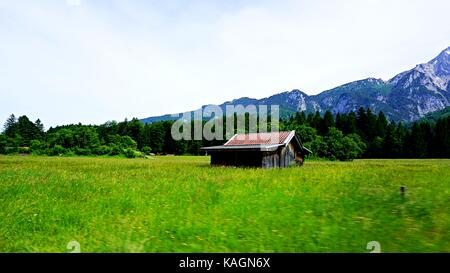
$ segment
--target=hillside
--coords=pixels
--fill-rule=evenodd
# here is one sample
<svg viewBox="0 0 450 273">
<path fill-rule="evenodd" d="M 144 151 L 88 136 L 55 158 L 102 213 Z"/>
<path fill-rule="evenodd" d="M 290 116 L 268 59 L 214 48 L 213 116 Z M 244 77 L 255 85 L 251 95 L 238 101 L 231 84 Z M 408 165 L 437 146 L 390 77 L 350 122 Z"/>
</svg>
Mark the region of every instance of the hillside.
<svg viewBox="0 0 450 273">
<path fill-rule="evenodd" d="M 431 122 L 436 122 L 439 118 L 443 118 L 450 117 L 450 107 L 447 107 L 443 109 L 435 112 L 430 113 L 424 116 L 421 120 L 425 120 Z"/>
</svg>

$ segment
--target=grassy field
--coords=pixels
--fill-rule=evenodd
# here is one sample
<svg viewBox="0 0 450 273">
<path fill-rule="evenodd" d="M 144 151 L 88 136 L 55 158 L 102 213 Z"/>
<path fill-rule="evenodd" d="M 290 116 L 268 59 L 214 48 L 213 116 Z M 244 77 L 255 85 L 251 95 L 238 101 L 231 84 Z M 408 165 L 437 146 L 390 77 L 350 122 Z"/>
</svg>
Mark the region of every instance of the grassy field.
<svg viewBox="0 0 450 273">
<path fill-rule="evenodd" d="M 208 157 L 158 157 L 150 159 L 90 158 L 65 158 L 0 156 L 0 252 L 67 252 L 67 243 L 73 239 L 80 243 L 82 252 L 369 252 L 366 248 L 368 241 L 379 241 L 382 252 L 450 252 L 450 160 L 358 160 L 350 162 L 307 161 L 304 167 L 268 170 L 260 169 L 210 168 Z M 402 196 L 399 189 L 401 185 L 406 186 L 406 194 Z"/>
</svg>

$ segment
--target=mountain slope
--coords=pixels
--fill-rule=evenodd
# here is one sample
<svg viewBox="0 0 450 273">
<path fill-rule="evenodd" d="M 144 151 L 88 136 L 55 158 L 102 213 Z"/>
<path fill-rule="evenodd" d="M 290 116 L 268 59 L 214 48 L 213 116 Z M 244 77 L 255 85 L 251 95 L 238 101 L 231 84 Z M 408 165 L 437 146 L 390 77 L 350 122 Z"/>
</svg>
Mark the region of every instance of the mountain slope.
<svg viewBox="0 0 450 273">
<path fill-rule="evenodd" d="M 440 110 L 450 105 L 450 88 L 449 84 L 450 78 L 450 47 L 449 47 L 428 63 L 418 65 L 414 68 L 408 71 L 399 74 L 387 82 L 392 87 L 393 91 L 389 97 L 390 104 L 396 106 L 396 115 L 399 119 L 411 121 L 419 119 L 428 113 Z"/>
<path fill-rule="evenodd" d="M 421 118 L 429 113 L 443 109 L 450 105 L 450 46 L 428 63 L 418 65 L 412 69 L 401 73 L 386 82 L 380 79 L 370 78 L 345 84 L 313 96 L 309 96 L 300 90 L 294 90 L 277 94 L 266 98 L 258 99 L 244 97 L 219 105 L 224 111 L 226 105 L 280 105 L 280 117 L 285 117 L 298 111 L 314 112 L 318 111 L 322 113 L 329 110 L 335 113 L 347 113 L 351 111 L 356 111 L 359 107 L 370 108 L 375 112 L 383 111 L 389 119 L 397 121 L 413 121 Z M 141 119 L 146 123 L 162 120 L 177 119 L 169 115 Z"/>
<path fill-rule="evenodd" d="M 346 113 L 352 111 L 356 111 L 361 107 L 370 108 L 376 112 L 383 111 L 388 115 L 393 113 L 392 107 L 388 104 L 387 99 L 392 90 L 382 79 L 370 78 L 349 83 L 321 93 L 312 97 L 319 105 L 321 110 L 325 111 L 329 110 L 335 114 L 338 113 Z"/>
<path fill-rule="evenodd" d="M 441 110 L 427 114 L 422 118 L 419 120 L 426 120 L 426 121 L 434 123 L 438 121 L 439 120 L 437 119 L 450 117 L 450 106 Z"/>
</svg>

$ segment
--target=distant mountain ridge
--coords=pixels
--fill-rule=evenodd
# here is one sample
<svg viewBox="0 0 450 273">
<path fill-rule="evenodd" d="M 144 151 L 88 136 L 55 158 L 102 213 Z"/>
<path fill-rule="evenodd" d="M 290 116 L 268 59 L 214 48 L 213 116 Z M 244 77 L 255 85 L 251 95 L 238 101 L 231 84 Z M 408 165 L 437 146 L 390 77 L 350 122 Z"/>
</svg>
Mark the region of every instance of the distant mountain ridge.
<svg viewBox="0 0 450 273">
<path fill-rule="evenodd" d="M 297 89 L 273 95 L 266 98 L 259 99 L 244 97 L 218 105 L 223 109 L 230 104 L 236 105 L 240 104 L 244 106 L 251 105 L 280 105 L 280 116 L 285 117 L 298 111 L 314 112 L 318 111 L 322 113 L 328 110 L 335 114 L 355 111 L 361 107 L 370 108 L 375 112 L 383 111 L 390 120 L 399 121 L 415 121 L 432 112 L 438 111 L 450 106 L 450 46 L 428 63 L 420 64 L 410 70 L 401 73 L 386 81 L 374 78 L 369 78 L 348 83 L 315 95 L 310 96 Z M 141 122 L 148 123 L 164 120 L 172 120 L 176 118 L 169 114 L 167 115 L 144 118 Z M 205 104 L 202 109 L 206 108 Z"/>
</svg>

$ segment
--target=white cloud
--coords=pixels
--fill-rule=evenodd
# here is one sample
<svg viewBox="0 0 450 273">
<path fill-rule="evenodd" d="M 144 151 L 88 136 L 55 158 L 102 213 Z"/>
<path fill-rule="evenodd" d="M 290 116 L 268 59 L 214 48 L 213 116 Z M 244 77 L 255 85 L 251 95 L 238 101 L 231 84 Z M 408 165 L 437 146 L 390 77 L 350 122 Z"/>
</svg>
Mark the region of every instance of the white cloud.
<svg viewBox="0 0 450 273">
<path fill-rule="evenodd" d="M 0 59 L 2 63 L 0 70 L 0 122 L 5 120 L 9 114 L 26 115 L 33 119 L 40 118 L 47 125 L 76 122 L 101 123 L 107 120 L 149 116 L 195 109 L 203 104 L 218 103 L 243 96 L 259 98 L 295 88 L 314 94 L 347 82 L 367 77 L 379 77 L 387 79 L 417 63 L 429 60 L 450 44 L 450 20 L 447 15 L 450 5 L 447 1 L 375 1 L 229 1 L 107 1 L 85 0 L 74 6 L 64 1 L 0 1 Z"/>
</svg>

